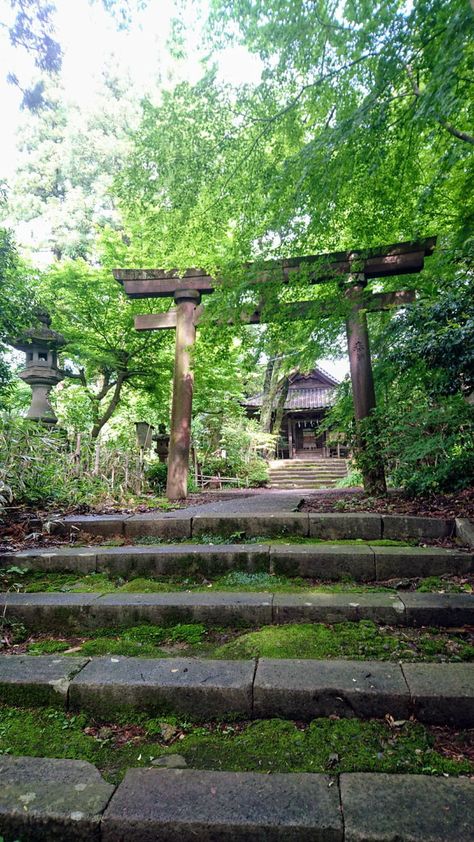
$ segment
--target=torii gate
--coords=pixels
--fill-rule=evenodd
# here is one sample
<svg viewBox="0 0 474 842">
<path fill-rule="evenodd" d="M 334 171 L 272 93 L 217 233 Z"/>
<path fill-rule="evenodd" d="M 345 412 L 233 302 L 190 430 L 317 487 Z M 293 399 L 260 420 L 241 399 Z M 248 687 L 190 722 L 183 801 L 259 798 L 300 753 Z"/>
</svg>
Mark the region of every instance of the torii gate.
<svg viewBox="0 0 474 842">
<path fill-rule="evenodd" d="M 437 239 L 433 237 L 414 242 L 405 242 L 368 250 L 333 253 L 266 262 L 249 282 L 249 286 L 275 281 L 275 272 L 281 273 L 281 283 L 289 283 L 293 274 L 308 266 L 308 283 L 322 283 L 339 278 L 352 305 L 346 324 L 350 367 L 356 424 L 369 416 L 375 405 L 375 396 L 366 313 L 397 307 L 414 300 L 415 290 L 402 290 L 386 293 L 368 293 L 365 288 L 370 280 L 390 276 L 419 273 L 424 267 L 424 259 L 433 253 Z M 176 307 L 159 314 L 148 314 L 135 317 L 136 330 L 176 329 L 170 445 L 168 463 L 167 495 L 169 499 L 181 499 L 187 496 L 193 388 L 193 375 L 190 355 L 195 341 L 196 327 L 205 309 L 200 305 L 201 297 L 219 288 L 220 282 L 201 269 L 188 269 L 181 276 L 177 272 L 152 269 L 117 269 L 112 272 L 130 298 L 174 297 Z M 286 320 L 311 319 L 330 314 L 329 308 L 314 301 L 299 301 L 279 306 L 279 311 Z M 386 488 L 383 465 L 381 461 L 374 469 L 363 471 L 366 489 L 382 493 Z M 265 322 L 259 309 L 251 313 L 238 315 L 241 321 L 247 324 Z M 364 447 L 363 437 L 359 443 Z"/>
</svg>

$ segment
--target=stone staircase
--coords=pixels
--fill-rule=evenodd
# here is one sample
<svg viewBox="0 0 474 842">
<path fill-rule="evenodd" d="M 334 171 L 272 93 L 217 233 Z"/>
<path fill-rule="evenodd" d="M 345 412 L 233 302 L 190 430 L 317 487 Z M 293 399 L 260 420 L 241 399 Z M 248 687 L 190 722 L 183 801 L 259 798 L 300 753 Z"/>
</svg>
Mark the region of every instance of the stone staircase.
<svg viewBox="0 0 474 842">
<path fill-rule="evenodd" d="M 269 488 L 292 489 L 302 488 L 309 489 L 330 488 L 335 487 L 336 483 L 347 475 L 348 469 L 348 463 L 346 459 L 328 458 L 311 459 L 273 460 L 269 466 Z"/>
<path fill-rule="evenodd" d="M 8 592 L 0 595 L 0 618 L 24 624 L 31 635 L 93 635 L 100 629 L 196 622 L 233 631 L 303 623 L 373 622 L 390 628 L 417 629 L 431 625 L 456 630 L 474 623 L 474 598 L 468 593 L 422 593 L 415 591 L 341 589 L 332 593 L 298 586 L 258 592 L 212 590 L 212 577 L 229 571 L 340 582 L 380 583 L 390 579 L 473 573 L 474 555 L 469 551 L 426 546 L 382 546 L 382 537 L 422 542 L 456 534 L 455 521 L 390 515 L 279 512 L 191 514 L 179 513 L 66 518 L 48 526 L 66 543 L 0 556 L 0 567 L 52 575 L 61 572 L 82 575 L 105 574 L 122 583 L 139 577 L 184 582 L 197 575 L 206 576 L 204 590 L 170 588 L 168 592 Z M 365 771 L 283 772 L 228 771 L 220 762 L 218 768 L 152 768 L 152 758 L 138 756 L 144 768 L 130 768 L 119 785 L 107 783 L 94 765 L 83 760 L 2 755 L 2 731 L 0 726 L 0 837 L 5 842 L 83 842 L 151 842 L 152 838 L 173 842 L 346 842 L 371 839 L 375 842 L 473 842 L 474 788 L 468 778 L 378 773 Z M 459 729 L 474 727 L 474 666 L 467 662 L 420 662 L 366 659 L 362 650 L 356 660 L 336 658 L 326 660 L 277 657 L 228 659 L 210 656 L 129 657 L 81 655 L 80 648 L 69 653 L 0 655 L 0 718 L 2 704 L 38 710 L 46 706 L 75 718 L 79 713 L 99 724 L 137 722 L 137 716 L 171 716 L 221 729 L 226 721 L 241 723 L 287 720 L 297 726 L 326 718 L 395 723 L 388 729 L 409 721 Z M 129 541 L 122 546 L 103 546 L 97 538 Z M 89 542 L 77 547 L 67 542 L 78 535 Z"/>
</svg>

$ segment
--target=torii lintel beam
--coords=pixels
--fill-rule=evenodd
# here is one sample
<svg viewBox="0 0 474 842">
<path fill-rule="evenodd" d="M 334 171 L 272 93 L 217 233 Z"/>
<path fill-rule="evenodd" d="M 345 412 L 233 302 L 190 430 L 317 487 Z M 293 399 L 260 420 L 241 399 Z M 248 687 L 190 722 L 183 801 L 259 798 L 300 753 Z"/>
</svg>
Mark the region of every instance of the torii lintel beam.
<svg viewBox="0 0 474 842">
<path fill-rule="evenodd" d="M 413 242 L 399 243 L 361 251 L 352 251 L 306 256 L 276 261 L 269 261 L 260 266 L 255 278 L 249 277 L 249 283 L 264 283 L 275 279 L 275 272 L 281 272 L 281 279 L 285 284 L 289 281 L 291 274 L 300 271 L 305 265 L 309 265 L 309 282 L 320 283 L 353 274 L 363 275 L 367 280 L 395 275 L 400 275 L 420 272 L 424 266 L 424 259 L 433 253 L 437 239 L 433 237 Z M 134 298 L 169 297 L 181 289 L 194 290 L 202 294 L 211 293 L 220 285 L 220 281 L 213 278 L 203 270 L 191 268 L 180 274 L 177 270 L 168 271 L 153 269 L 117 269 L 113 271 L 114 278 L 122 284 L 128 296 Z M 253 270 L 253 264 L 247 264 L 250 276 Z"/>
<path fill-rule="evenodd" d="M 322 304 L 317 301 L 299 301 L 280 304 L 278 308 L 279 320 L 286 321 L 311 320 L 319 317 L 326 318 L 332 314 L 332 308 L 327 304 Z M 396 307 L 401 307 L 416 300 L 416 294 L 414 290 L 401 290 L 393 292 L 363 295 L 360 302 L 362 308 L 371 312 L 375 312 Z M 177 311 L 174 307 L 167 311 L 156 314 L 146 314 L 135 316 L 134 323 L 135 329 L 139 331 L 171 329 L 176 328 L 177 320 Z M 258 324 L 272 322 L 277 318 L 271 314 L 265 315 L 261 310 L 257 309 L 252 312 L 241 312 L 237 317 L 226 320 L 220 320 L 212 319 L 212 323 L 233 324 Z M 193 316 L 194 325 L 197 326 L 201 322 L 206 309 L 200 305 L 195 308 Z"/>
</svg>

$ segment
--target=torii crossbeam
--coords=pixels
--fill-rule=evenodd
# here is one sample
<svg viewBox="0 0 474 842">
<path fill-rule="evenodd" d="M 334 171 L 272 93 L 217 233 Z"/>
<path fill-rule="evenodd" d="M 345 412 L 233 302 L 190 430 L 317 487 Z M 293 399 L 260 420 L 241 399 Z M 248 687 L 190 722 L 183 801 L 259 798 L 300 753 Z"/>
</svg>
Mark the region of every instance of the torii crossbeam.
<svg viewBox="0 0 474 842">
<path fill-rule="evenodd" d="M 351 304 L 351 311 L 346 321 L 352 386 L 356 423 L 369 416 L 375 405 L 375 398 L 366 313 L 401 306 L 415 299 L 415 290 L 402 290 L 386 293 L 370 293 L 365 289 L 369 280 L 391 276 L 419 273 L 424 267 L 424 259 L 433 253 L 437 239 L 433 237 L 414 242 L 399 243 L 363 251 L 353 251 L 307 256 L 263 263 L 256 272 L 253 264 L 248 264 L 249 286 L 278 281 L 284 284 L 291 283 L 291 276 L 305 268 L 309 284 L 338 280 L 342 283 Z M 177 306 L 165 313 L 136 316 L 135 327 L 139 330 L 176 329 L 175 359 L 167 490 L 168 499 L 181 499 L 187 496 L 192 405 L 193 381 L 190 353 L 194 344 L 196 327 L 202 317 L 201 295 L 211 293 L 218 289 L 222 282 L 199 269 L 189 269 L 182 273 L 153 269 L 117 269 L 112 272 L 130 298 L 173 297 Z M 330 314 L 329 308 L 314 301 L 299 301 L 280 305 L 279 314 L 283 320 L 316 319 Z M 385 491 L 383 463 L 364 472 L 364 485 L 371 492 Z M 259 309 L 251 313 L 241 313 L 234 320 L 249 324 L 266 321 Z"/>
</svg>

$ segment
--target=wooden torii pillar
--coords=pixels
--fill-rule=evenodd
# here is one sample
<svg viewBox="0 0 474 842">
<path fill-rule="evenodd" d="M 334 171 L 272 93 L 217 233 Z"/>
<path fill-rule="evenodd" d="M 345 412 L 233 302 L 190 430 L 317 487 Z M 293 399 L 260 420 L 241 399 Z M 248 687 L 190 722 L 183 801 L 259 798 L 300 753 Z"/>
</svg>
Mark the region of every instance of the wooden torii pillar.
<svg viewBox="0 0 474 842">
<path fill-rule="evenodd" d="M 370 279 L 421 272 L 424 266 L 424 259 L 435 251 L 436 237 L 416 242 L 400 243 L 364 251 L 305 256 L 266 263 L 255 277 L 249 280 L 249 287 L 275 281 L 275 269 L 279 273 L 282 283 L 289 283 L 293 274 L 308 266 L 308 283 L 322 283 L 337 279 L 342 281 L 352 305 L 346 324 L 356 427 L 370 415 L 375 406 L 375 396 L 366 313 L 403 305 L 415 298 L 414 290 L 369 294 L 365 288 Z M 195 329 L 203 313 L 203 307 L 199 306 L 201 295 L 211 293 L 219 287 L 219 282 L 202 270 L 190 269 L 180 276 L 175 272 L 151 269 L 114 270 L 113 275 L 124 287 L 126 294 L 132 298 L 174 297 L 177 307 L 163 313 L 142 315 L 135 318 L 136 330 L 176 329 L 175 361 L 167 492 L 168 499 L 181 499 L 187 496 L 193 385 L 193 377 L 190 356 L 195 339 Z M 301 301 L 280 305 L 279 318 L 290 320 L 326 318 L 331 314 L 329 308 L 314 301 Z M 386 486 L 382 460 L 378 465 L 364 471 L 364 485 L 370 492 L 383 492 Z M 240 314 L 231 322 L 258 323 L 266 321 L 259 309 L 249 314 Z M 359 435 L 359 448 L 367 447 L 363 435 Z"/>
</svg>

